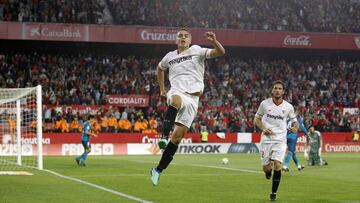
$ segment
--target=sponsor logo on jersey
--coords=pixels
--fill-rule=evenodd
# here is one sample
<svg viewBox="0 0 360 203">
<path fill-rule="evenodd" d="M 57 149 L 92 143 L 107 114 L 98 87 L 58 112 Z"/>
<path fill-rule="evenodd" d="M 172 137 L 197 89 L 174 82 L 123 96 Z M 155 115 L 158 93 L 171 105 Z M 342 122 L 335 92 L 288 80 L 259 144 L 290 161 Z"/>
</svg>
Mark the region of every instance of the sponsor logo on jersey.
<svg viewBox="0 0 360 203">
<path fill-rule="evenodd" d="M 267 114 L 267 117 L 270 118 L 275 119 L 276 120 L 277 119 L 282 120 L 285 118 L 283 116 L 277 115 Z"/>
<path fill-rule="evenodd" d="M 183 57 L 177 58 L 170 61 L 169 60 L 169 64 L 170 66 L 176 63 L 180 63 L 186 61 L 192 60 L 192 56 L 185 56 Z"/>
</svg>

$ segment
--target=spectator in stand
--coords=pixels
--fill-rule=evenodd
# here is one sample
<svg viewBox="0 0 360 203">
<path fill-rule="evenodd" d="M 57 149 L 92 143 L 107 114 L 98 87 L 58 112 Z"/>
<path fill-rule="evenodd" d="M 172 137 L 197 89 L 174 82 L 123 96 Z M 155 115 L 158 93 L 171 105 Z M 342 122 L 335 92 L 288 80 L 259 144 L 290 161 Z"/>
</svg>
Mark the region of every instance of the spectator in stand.
<svg viewBox="0 0 360 203">
<path fill-rule="evenodd" d="M 34 118 L 31 122 L 29 128 L 30 126 L 30 131 L 34 133 L 37 132 L 37 120 L 35 119 Z"/>
<path fill-rule="evenodd" d="M 70 132 L 69 128 L 69 124 L 67 122 L 63 117 L 61 120 L 61 127 L 60 125 L 61 131 L 62 133 L 66 133 Z"/>
<path fill-rule="evenodd" d="M 132 127 L 131 122 L 127 119 L 121 118 L 118 123 L 120 133 L 121 132 L 131 132 Z"/>
<path fill-rule="evenodd" d="M 109 118 L 107 119 L 108 125 L 108 132 L 112 132 L 113 133 L 117 132 L 118 127 L 118 123 L 117 120 L 113 114 L 110 114 Z"/>
<path fill-rule="evenodd" d="M 77 132 L 81 132 L 79 129 L 81 124 L 80 123 L 78 119 L 78 117 L 74 117 L 74 120 L 71 122 L 70 127 L 70 131 L 74 133 Z"/>
<path fill-rule="evenodd" d="M 12 144 L 13 143 L 17 142 L 16 141 L 16 122 L 14 118 L 13 120 L 13 116 L 10 114 L 8 114 L 8 120 L 7 118 L 8 127 L 8 131 L 11 137 Z"/>
<path fill-rule="evenodd" d="M 103 132 L 107 132 L 108 130 L 108 117 L 105 115 L 104 115 L 100 117 L 100 122 L 101 130 L 102 134 Z"/>
<path fill-rule="evenodd" d="M 99 134 L 101 130 L 101 127 L 99 123 L 99 118 L 96 116 L 94 116 L 94 117 L 91 121 L 90 123 L 93 130 L 96 134 Z"/>
<path fill-rule="evenodd" d="M 149 133 L 157 133 L 157 121 L 155 115 L 153 115 L 149 120 L 149 129 L 150 129 Z"/>
</svg>

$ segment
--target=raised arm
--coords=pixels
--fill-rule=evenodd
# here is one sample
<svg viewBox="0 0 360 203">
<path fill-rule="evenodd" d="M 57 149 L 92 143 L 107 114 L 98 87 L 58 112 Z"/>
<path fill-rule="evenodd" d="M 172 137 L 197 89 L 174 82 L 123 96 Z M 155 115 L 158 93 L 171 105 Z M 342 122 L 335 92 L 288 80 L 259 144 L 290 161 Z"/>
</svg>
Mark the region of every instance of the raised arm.
<svg viewBox="0 0 360 203">
<path fill-rule="evenodd" d="M 216 36 L 214 32 L 205 32 L 205 34 L 204 34 L 208 41 L 213 45 L 214 49 L 211 49 L 210 52 L 210 57 L 212 58 L 222 56 L 225 54 L 225 50 L 221 43 L 218 40 L 217 42 Z"/>
</svg>

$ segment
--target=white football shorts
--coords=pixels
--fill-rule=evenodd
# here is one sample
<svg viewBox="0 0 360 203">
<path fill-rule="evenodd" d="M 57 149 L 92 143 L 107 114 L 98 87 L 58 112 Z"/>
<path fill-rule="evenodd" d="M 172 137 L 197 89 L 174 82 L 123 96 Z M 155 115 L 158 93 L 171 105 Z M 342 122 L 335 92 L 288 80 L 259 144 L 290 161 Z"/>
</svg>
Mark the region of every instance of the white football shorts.
<svg viewBox="0 0 360 203">
<path fill-rule="evenodd" d="M 171 89 L 171 90 L 167 92 L 167 103 L 169 106 L 172 95 L 176 95 L 180 96 L 182 101 L 180 109 L 178 109 L 178 113 L 175 120 L 175 123 L 179 123 L 189 128 L 190 128 L 191 125 L 197 114 L 198 104 L 199 100 L 199 96 L 195 96 L 185 93 L 183 93 L 177 90 Z"/>
<path fill-rule="evenodd" d="M 286 143 L 282 143 L 276 142 L 278 143 L 260 143 L 260 151 L 261 161 L 263 166 L 268 165 L 272 160 L 276 160 L 282 163 L 285 156 L 287 146 Z"/>
</svg>

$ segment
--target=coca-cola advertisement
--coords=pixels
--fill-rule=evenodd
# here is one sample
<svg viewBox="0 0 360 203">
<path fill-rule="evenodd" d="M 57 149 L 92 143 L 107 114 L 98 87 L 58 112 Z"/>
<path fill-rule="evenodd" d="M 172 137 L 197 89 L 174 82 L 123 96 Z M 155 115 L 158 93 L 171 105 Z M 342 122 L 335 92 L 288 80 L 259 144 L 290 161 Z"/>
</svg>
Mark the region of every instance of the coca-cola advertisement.
<svg viewBox="0 0 360 203">
<path fill-rule="evenodd" d="M 115 26 L 91 25 L 44 23 L 29 23 L 7 22 L 0 24 L 0 39 L 29 40 L 43 40 L 72 41 L 106 42 L 121 43 L 158 44 L 175 44 L 177 28 L 139 26 Z M 248 47 L 294 48 L 309 49 L 325 49 L 348 50 L 360 50 L 360 36 L 357 34 L 317 33 L 297 32 L 281 32 L 259 31 L 223 30 L 212 29 L 225 46 Z M 199 28 L 189 29 L 192 34 L 192 44 L 209 45 L 202 35 L 209 29 Z"/>
<path fill-rule="evenodd" d="M 311 42 L 311 37 L 308 35 L 300 35 L 298 36 L 286 35 L 283 42 L 285 46 L 303 46 L 307 47 L 307 46 L 311 47 L 312 43 Z"/>
</svg>

